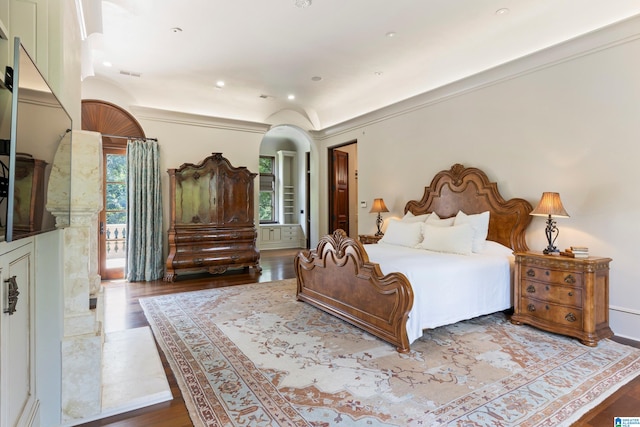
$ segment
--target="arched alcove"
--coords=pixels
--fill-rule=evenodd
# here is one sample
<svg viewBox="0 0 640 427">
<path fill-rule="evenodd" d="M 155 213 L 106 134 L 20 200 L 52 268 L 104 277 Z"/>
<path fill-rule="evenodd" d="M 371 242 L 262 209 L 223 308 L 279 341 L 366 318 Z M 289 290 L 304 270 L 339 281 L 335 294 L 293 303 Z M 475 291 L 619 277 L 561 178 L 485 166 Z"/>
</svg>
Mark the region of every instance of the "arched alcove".
<svg viewBox="0 0 640 427">
<path fill-rule="evenodd" d="M 270 225 L 299 225 L 304 237 L 302 246 L 306 247 L 317 239 L 317 200 L 313 199 L 310 189 L 317 188 L 317 183 L 312 182 L 313 176 L 310 172 L 314 167 L 312 162 L 316 158 L 311 138 L 307 132 L 298 126 L 286 124 L 275 126 L 265 133 L 260 146 L 260 156 L 273 156 L 277 162 L 295 161 L 294 183 L 295 193 L 294 215 L 284 215 L 283 210 L 290 207 L 284 207 L 282 201 L 284 195 L 279 193 L 277 197 L 281 203 L 277 213 L 276 224 Z M 262 249 L 268 249 L 275 246 L 270 246 L 269 236 L 260 234 L 263 242 Z M 283 164 L 276 164 L 276 169 L 282 174 Z M 277 192 L 284 192 L 283 187 L 277 183 Z M 270 224 L 261 224 L 261 232 L 266 232 L 265 228 Z M 283 178 L 278 176 L 276 180 Z"/>
</svg>

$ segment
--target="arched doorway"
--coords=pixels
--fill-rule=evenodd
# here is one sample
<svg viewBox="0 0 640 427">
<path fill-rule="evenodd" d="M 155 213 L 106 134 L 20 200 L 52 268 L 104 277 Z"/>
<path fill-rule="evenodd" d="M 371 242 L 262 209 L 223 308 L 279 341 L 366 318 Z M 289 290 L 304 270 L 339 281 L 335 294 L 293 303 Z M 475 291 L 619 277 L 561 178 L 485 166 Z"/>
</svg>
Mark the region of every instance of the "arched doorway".
<svg viewBox="0 0 640 427">
<path fill-rule="evenodd" d="M 261 172 L 259 201 L 258 205 L 260 220 L 258 243 L 260 250 L 280 248 L 296 248 L 309 247 L 312 225 L 311 200 L 310 196 L 311 164 L 311 138 L 303 129 L 292 125 L 278 125 L 270 129 L 264 136 L 260 146 L 261 166 L 262 170 L 265 158 L 272 158 L 272 182 L 273 202 L 271 219 L 265 222 L 262 213 L 264 199 L 262 193 L 267 189 L 264 184 L 269 184 Z"/>
<path fill-rule="evenodd" d="M 124 279 L 124 270 L 126 258 L 126 212 L 127 208 L 126 191 L 126 144 L 128 138 L 144 138 L 145 134 L 140 125 L 134 117 L 122 108 L 108 102 L 97 100 L 82 100 L 82 130 L 100 132 L 102 136 L 103 158 L 104 171 L 103 176 L 103 198 L 104 208 L 99 217 L 99 273 L 104 280 Z"/>
</svg>

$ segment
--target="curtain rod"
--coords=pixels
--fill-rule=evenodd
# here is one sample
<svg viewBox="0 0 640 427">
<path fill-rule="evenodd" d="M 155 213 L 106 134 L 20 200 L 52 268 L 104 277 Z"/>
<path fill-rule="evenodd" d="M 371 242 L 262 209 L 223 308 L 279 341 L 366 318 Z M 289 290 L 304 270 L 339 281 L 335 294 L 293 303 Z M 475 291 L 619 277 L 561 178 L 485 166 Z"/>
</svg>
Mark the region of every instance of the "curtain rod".
<svg viewBox="0 0 640 427">
<path fill-rule="evenodd" d="M 140 137 L 130 136 L 124 136 L 105 134 L 100 134 L 104 137 L 106 137 L 120 139 L 142 140 L 147 141 L 158 141 L 157 138 Z"/>
</svg>

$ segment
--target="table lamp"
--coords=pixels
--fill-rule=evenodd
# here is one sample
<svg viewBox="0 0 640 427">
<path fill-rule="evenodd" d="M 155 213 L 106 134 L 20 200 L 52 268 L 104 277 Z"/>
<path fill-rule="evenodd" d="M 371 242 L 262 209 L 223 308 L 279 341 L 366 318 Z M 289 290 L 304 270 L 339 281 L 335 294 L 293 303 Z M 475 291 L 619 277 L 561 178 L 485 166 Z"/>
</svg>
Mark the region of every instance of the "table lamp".
<svg viewBox="0 0 640 427">
<path fill-rule="evenodd" d="M 530 214 L 536 216 L 547 216 L 545 233 L 548 241 L 548 246 L 543 251 L 544 254 L 559 254 L 559 250 L 554 245 L 559 233 L 556 223 L 553 217 L 566 218 L 569 216 L 562 204 L 559 193 L 553 192 L 544 192 L 537 206 Z"/>
<path fill-rule="evenodd" d="M 389 212 L 382 198 L 375 198 L 370 213 L 377 213 L 377 217 L 376 221 L 377 229 L 376 236 L 382 236 L 385 234 L 381 232 L 381 227 L 383 222 L 381 215 L 382 212 Z"/>
</svg>

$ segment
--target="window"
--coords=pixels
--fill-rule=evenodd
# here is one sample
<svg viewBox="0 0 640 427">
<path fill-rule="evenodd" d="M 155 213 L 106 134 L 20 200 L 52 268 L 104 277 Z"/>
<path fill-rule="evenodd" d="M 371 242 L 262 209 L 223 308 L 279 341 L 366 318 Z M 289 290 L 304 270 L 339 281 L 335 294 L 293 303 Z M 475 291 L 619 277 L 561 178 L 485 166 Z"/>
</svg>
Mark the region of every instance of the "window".
<svg viewBox="0 0 640 427">
<path fill-rule="evenodd" d="M 259 177 L 260 181 L 259 200 L 259 217 L 260 223 L 271 223 L 276 222 L 276 214 L 275 205 L 276 201 L 275 190 L 275 185 L 276 179 L 274 171 L 275 167 L 275 157 L 264 156 L 260 156 L 259 161 Z"/>
</svg>

